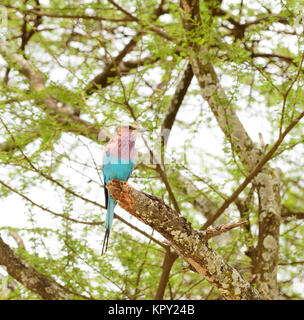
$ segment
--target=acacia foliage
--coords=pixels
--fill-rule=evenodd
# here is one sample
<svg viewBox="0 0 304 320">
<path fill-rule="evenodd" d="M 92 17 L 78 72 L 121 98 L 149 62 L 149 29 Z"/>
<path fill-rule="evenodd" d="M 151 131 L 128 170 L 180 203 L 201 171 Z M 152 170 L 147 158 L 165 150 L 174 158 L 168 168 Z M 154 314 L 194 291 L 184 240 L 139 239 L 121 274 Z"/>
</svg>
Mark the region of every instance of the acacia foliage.
<svg viewBox="0 0 304 320">
<path fill-rule="evenodd" d="M 6 223 L 6 216 L 13 214 L 8 210 L 2 213 L 1 233 L 12 246 L 16 246 L 10 235 L 15 231 L 25 243 L 17 249 L 20 257 L 43 274 L 51 276 L 79 298 L 109 299 L 151 299 L 158 297 L 168 299 L 217 299 L 222 297 L 210 283 L 191 270 L 180 257 L 173 261 L 172 268 L 164 268 L 168 246 L 158 234 L 118 209 L 112 233 L 109 253 L 101 258 L 100 253 L 103 232 L 104 206 L 100 163 L 104 144 L 115 131 L 115 127 L 124 121 L 137 121 L 150 132 L 145 137 L 148 147 L 162 159 L 161 148 L 167 159 L 164 167 L 154 166 L 141 156 L 130 181 L 143 191 L 162 198 L 191 222 L 193 227 L 199 229 L 233 192 L 248 174 L 248 168 L 227 132 L 222 132 L 214 114 L 202 97 L 197 80 L 189 70 L 189 40 L 208 49 L 204 57 L 212 64 L 232 108 L 237 114 L 257 149 L 263 154 L 277 141 L 278 136 L 303 112 L 303 26 L 301 1 L 200 1 L 201 25 L 198 32 L 186 32 L 183 26 L 179 1 L 65 1 L 30 1 L 1 1 L 1 12 L 7 12 L 7 25 L 1 25 L 1 39 L 10 46 L 9 52 L 2 44 L 0 113 L 1 119 L 1 199 L 11 207 L 17 220 L 22 218 L 23 224 Z M 267 166 L 280 168 L 280 206 L 281 220 L 277 274 L 280 298 L 295 299 L 301 296 L 298 285 L 303 275 L 303 183 L 301 174 L 303 167 L 303 128 L 299 121 L 280 144 Z M 210 246 L 255 286 L 253 251 L 258 250 L 260 198 L 256 181 L 252 181 L 220 218 L 221 223 L 247 217 L 248 225 L 208 241 Z M 15 284 L 1 296 L 13 299 L 26 299 L 40 297 L 8 277 L 8 282 Z M 167 145 L 162 148 L 160 134 L 166 128 L 171 130 Z M 139 141 L 141 155 L 149 152 L 143 141 Z M 11 54 L 16 54 L 29 64 L 25 66 Z M 166 289 L 162 294 L 159 288 L 165 284 Z M 3 287 L 7 275 L 3 272 Z M 168 279 L 161 276 L 168 272 Z"/>
</svg>

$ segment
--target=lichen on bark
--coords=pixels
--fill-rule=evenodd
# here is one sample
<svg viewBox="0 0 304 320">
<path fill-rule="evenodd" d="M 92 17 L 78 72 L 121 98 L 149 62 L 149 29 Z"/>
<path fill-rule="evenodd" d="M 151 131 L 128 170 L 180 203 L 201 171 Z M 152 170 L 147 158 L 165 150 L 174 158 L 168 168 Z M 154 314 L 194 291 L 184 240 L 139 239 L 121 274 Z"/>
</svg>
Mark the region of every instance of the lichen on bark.
<svg viewBox="0 0 304 320">
<path fill-rule="evenodd" d="M 198 272 L 202 276 L 206 279 L 216 288 L 217 288 L 226 299 L 259 299 L 259 293 L 240 275 L 238 271 L 226 263 L 223 258 L 210 248 L 206 239 L 201 232 L 192 228 L 191 223 L 187 221 L 184 217 L 165 204 L 161 199 L 136 190 L 126 183 L 115 179 L 108 182 L 108 188 L 111 198 L 115 199 L 121 207 L 160 233 L 170 244 L 174 250 Z"/>
<path fill-rule="evenodd" d="M 256 181 L 259 199 L 259 229 L 258 242 L 253 259 L 253 272 L 255 276 L 255 281 L 260 292 L 268 299 L 276 299 L 278 296 L 277 271 L 278 261 L 281 214 L 280 203 L 280 177 L 281 173 L 280 169 L 264 168 L 256 178 Z"/>
</svg>

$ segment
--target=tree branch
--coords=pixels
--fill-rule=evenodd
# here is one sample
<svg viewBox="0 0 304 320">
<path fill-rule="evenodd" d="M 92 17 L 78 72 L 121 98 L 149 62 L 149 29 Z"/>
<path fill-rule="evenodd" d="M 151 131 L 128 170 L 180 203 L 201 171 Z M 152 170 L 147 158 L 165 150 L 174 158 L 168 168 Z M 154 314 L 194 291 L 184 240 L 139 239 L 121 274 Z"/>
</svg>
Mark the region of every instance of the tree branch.
<svg viewBox="0 0 304 320">
<path fill-rule="evenodd" d="M 170 273 L 174 263 L 178 257 L 178 256 L 175 251 L 173 251 L 168 247 L 167 247 L 162 267 L 162 271 L 159 283 L 156 294 L 154 299 L 157 300 L 163 300 L 164 295 L 165 291 L 169 278 Z"/>
<path fill-rule="evenodd" d="M 283 206 L 283 208 L 281 209 L 283 209 L 281 214 L 282 218 L 287 219 L 289 218 L 304 219 L 304 212 L 302 212 L 290 211 L 287 207 Z"/>
<path fill-rule="evenodd" d="M 230 299 L 260 299 L 259 293 L 240 275 L 238 271 L 226 263 L 221 256 L 217 255 L 209 246 L 204 236 L 198 231 L 194 230 L 189 222 L 179 214 L 164 203 L 161 199 L 136 190 L 126 183 L 114 179 L 108 183 L 108 188 L 111 198 L 115 199 L 122 208 L 160 233 L 163 237 L 167 239 L 171 245 L 183 259 L 189 263 L 199 274 L 205 278 L 222 293 L 225 298 Z"/>
<path fill-rule="evenodd" d="M 170 132 L 174 123 L 178 111 L 181 105 L 193 78 L 193 74 L 192 67 L 189 62 L 184 72 L 182 77 L 177 86 L 174 94 L 171 100 L 164 117 L 161 127 L 161 153 L 162 161 L 164 164 L 164 157 L 165 147 L 168 141 Z"/>
<path fill-rule="evenodd" d="M 4 265 L 6 267 L 6 271 L 14 278 L 27 288 L 39 296 L 43 299 L 48 300 L 72 300 L 72 298 L 62 286 L 55 281 L 49 277 L 45 276 L 32 267 L 27 264 L 17 256 L 9 246 L 0 238 L 0 265 Z"/>
<path fill-rule="evenodd" d="M 114 18 L 104 17 L 100 15 L 96 15 L 76 14 L 64 14 L 52 13 L 36 9 L 26 9 L 26 10 L 7 4 L 1 4 L 4 6 L 9 9 L 12 9 L 16 11 L 20 12 L 24 14 L 32 14 L 37 16 L 38 17 L 47 17 L 63 19 L 81 19 L 99 21 L 120 22 L 122 22 L 135 21 L 129 17 L 126 16 L 121 18 Z"/>
<path fill-rule="evenodd" d="M 0 35 L 0 53 L 8 63 L 13 65 L 15 69 L 19 70 L 22 74 L 28 78 L 31 89 L 38 92 L 43 93 L 41 98 L 37 98 L 37 103 L 47 114 L 49 116 L 68 130 L 68 131 L 77 133 L 90 138 L 96 140 L 98 136 L 102 136 L 105 141 L 109 141 L 109 136 L 99 128 L 98 124 L 93 124 L 57 106 L 56 100 L 49 94 L 45 93 L 46 89 L 44 76 L 21 55 L 17 53 L 11 48 L 6 40 Z"/>
<path fill-rule="evenodd" d="M 210 228 L 210 227 L 205 230 L 201 231 L 201 232 L 206 239 L 210 239 L 211 238 L 219 235 L 225 232 L 229 231 L 234 228 L 238 227 L 246 223 L 247 223 L 247 221 L 246 219 L 242 219 L 242 220 L 235 222 L 231 222 L 219 225 L 214 228 Z"/>
<path fill-rule="evenodd" d="M 119 53 L 113 60 L 111 63 L 107 64 L 102 72 L 96 76 L 94 78 L 88 85 L 85 89 L 85 94 L 90 95 L 100 88 L 104 88 L 110 84 L 113 80 L 110 79 L 118 75 L 119 75 L 119 66 L 121 63 L 123 58 L 136 46 L 138 39 L 142 33 L 143 32 L 137 32 L 137 33 L 127 44 Z"/>
</svg>

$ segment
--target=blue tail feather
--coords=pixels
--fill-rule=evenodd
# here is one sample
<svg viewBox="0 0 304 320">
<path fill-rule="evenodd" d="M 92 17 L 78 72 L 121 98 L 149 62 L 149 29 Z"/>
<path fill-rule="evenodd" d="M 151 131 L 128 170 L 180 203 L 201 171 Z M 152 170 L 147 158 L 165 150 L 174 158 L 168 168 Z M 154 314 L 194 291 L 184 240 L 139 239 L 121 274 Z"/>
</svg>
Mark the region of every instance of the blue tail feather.
<svg viewBox="0 0 304 320">
<path fill-rule="evenodd" d="M 111 229 L 114 216 L 114 209 L 116 205 L 116 201 L 112 200 L 114 199 L 109 198 L 108 201 L 108 205 L 106 217 L 105 226 L 107 229 Z"/>
<path fill-rule="evenodd" d="M 102 254 L 107 251 L 109 238 L 113 220 L 114 216 L 114 209 L 116 205 L 116 201 L 115 201 L 109 197 L 108 196 L 107 214 L 106 213 L 105 228 L 106 228 L 103 245 L 102 252 Z"/>
</svg>

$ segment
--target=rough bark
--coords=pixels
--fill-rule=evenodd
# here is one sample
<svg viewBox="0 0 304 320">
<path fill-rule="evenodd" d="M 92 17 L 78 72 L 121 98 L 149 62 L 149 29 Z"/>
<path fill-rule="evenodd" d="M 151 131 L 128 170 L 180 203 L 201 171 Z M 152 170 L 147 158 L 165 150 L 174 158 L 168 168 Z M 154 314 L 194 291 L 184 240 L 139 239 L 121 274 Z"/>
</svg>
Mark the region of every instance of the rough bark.
<svg viewBox="0 0 304 320">
<path fill-rule="evenodd" d="M 71 300 L 72 298 L 66 291 L 62 286 L 52 279 L 43 275 L 35 269 L 27 264 L 15 254 L 13 250 L 3 241 L 0 236 L 0 265 L 6 266 L 6 271 L 14 278 L 27 288 L 39 296 L 43 299 L 50 300 Z"/>
<path fill-rule="evenodd" d="M 276 299 L 279 295 L 277 280 L 277 269 L 279 258 L 279 246 L 280 224 L 281 219 L 280 212 L 280 169 L 264 168 L 261 173 L 257 176 L 256 181 L 259 199 L 259 227 L 258 242 L 256 250 L 253 251 L 253 273 L 255 276 L 255 281 L 260 292 L 268 299 Z"/>
<path fill-rule="evenodd" d="M 108 188 L 111 198 L 115 199 L 121 207 L 160 233 L 165 238 L 181 257 L 191 265 L 196 271 L 213 285 L 227 299 L 243 299 L 247 300 L 260 299 L 259 293 L 240 275 L 238 271 L 226 263 L 223 258 L 211 249 L 202 233 L 193 229 L 187 220 L 165 204 L 161 199 L 136 190 L 126 183 L 114 179 L 108 183 Z"/>
</svg>

